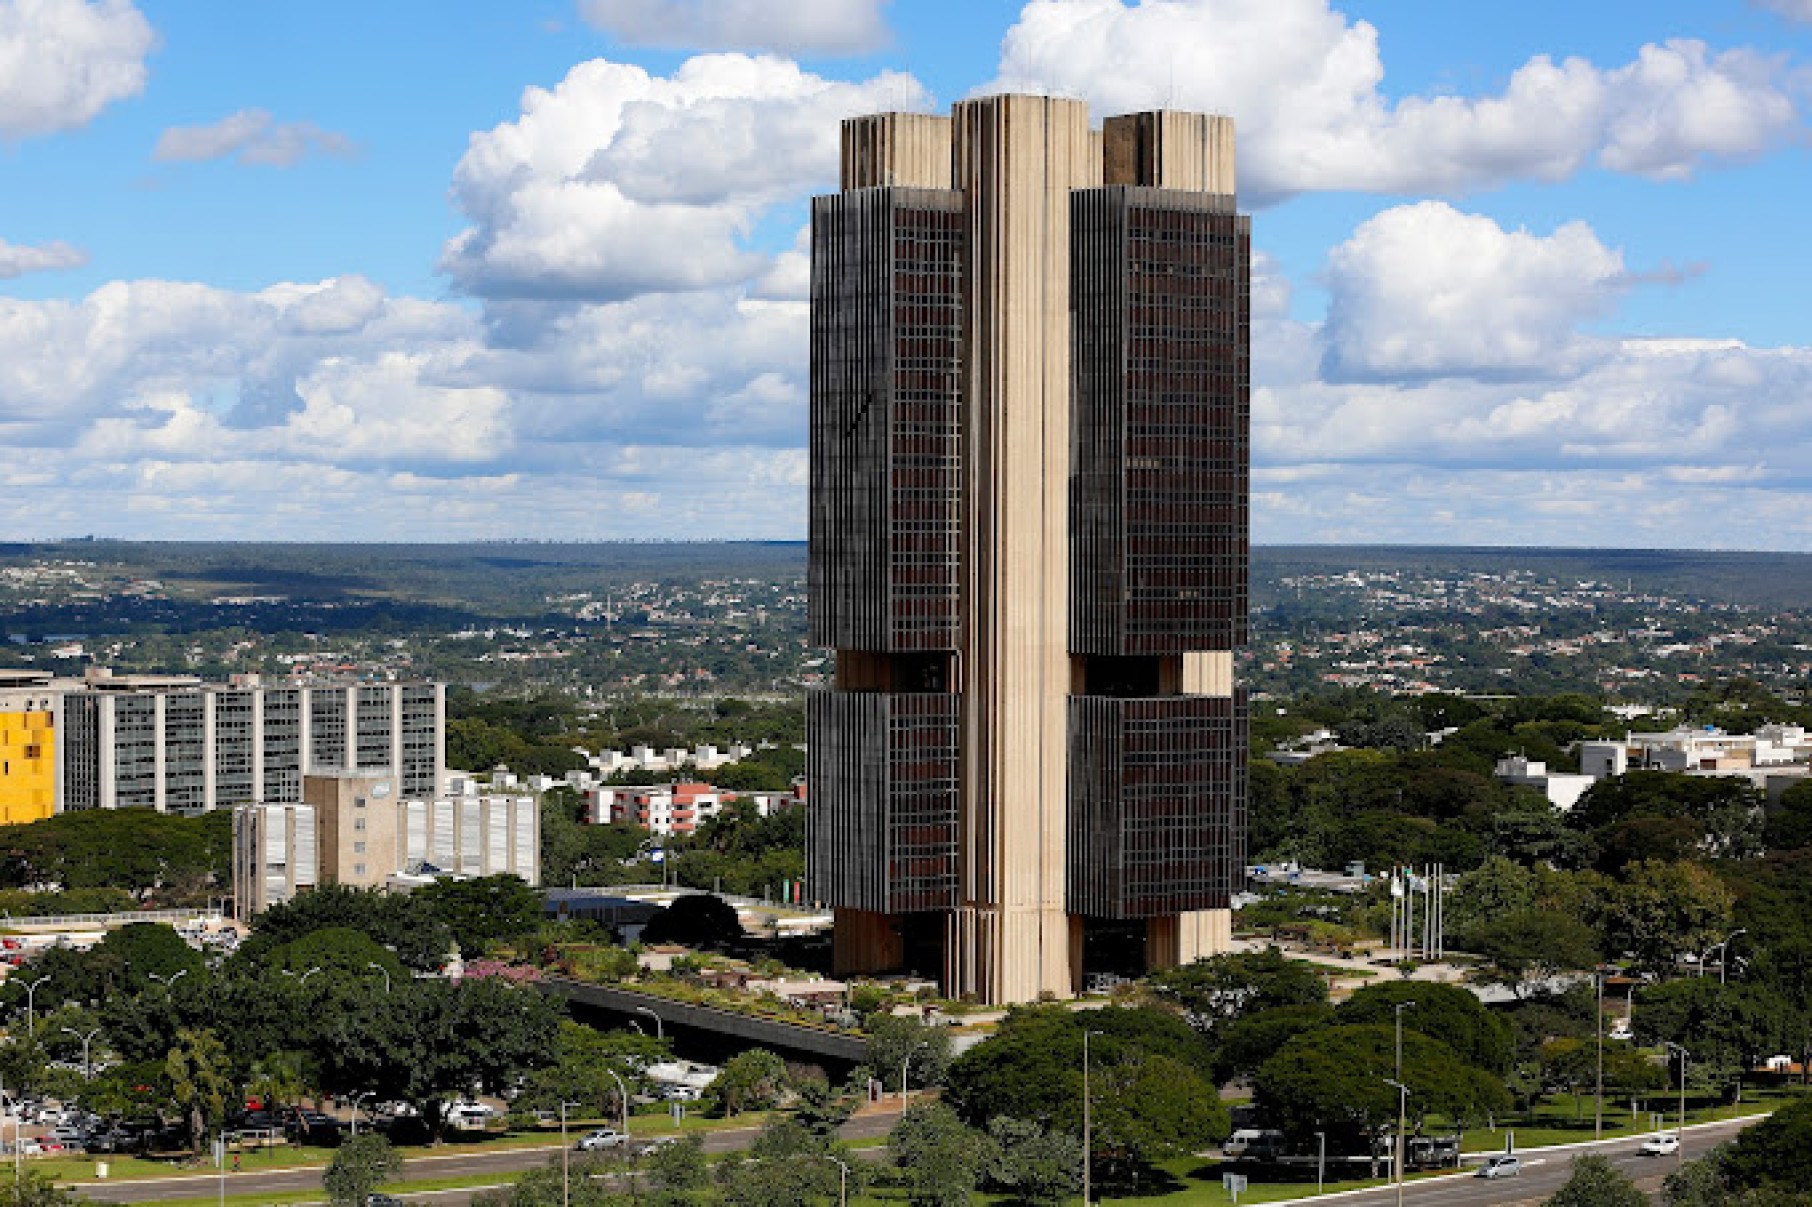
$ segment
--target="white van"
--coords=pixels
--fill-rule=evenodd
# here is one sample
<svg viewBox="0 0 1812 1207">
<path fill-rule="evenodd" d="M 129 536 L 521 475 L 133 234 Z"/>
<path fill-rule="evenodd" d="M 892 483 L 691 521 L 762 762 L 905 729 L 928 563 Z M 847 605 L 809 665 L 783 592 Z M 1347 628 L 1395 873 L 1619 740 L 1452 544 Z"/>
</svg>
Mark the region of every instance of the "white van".
<svg viewBox="0 0 1812 1207">
<path fill-rule="evenodd" d="M 1274 1129 L 1243 1128 L 1235 1130 L 1223 1146 L 1223 1152 L 1227 1157 L 1260 1160 L 1270 1159 L 1282 1153 L 1285 1141 L 1284 1133 Z"/>
</svg>

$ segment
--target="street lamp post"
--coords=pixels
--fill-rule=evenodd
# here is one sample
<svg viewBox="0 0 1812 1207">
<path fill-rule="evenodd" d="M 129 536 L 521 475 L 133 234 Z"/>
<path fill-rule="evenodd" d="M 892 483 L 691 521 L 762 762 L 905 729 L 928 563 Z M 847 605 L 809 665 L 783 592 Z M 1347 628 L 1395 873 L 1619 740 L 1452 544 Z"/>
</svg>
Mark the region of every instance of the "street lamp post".
<svg viewBox="0 0 1812 1207">
<path fill-rule="evenodd" d="M 849 1166 L 841 1159 L 829 1154 L 822 1154 L 826 1159 L 835 1163 L 839 1168 L 839 1207 L 847 1207 L 847 1184 L 850 1171 Z"/>
<path fill-rule="evenodd" d="M 1596 1048 L 1596 1091 L 1594 1133 L 1595 1140 L 1602 1140 L 1604 1079 L 1604 1044 L 1603 1021 L 1605 970 L 1604 965 L 1599 965 L 1595 975 L 1596 987 L 1595 1030 Z"/>
<path fill-rule="evenodd" d="M 1404 1196 L 1404 1182 L 1402 1165 L 1404 1145 L 1404 1132 L 1406 1121 L 1406 1103 L 1409 1091 L 1406 1085 L 1396 1080 L 1387 1078 L 1383 1081 L 1399 1090 L 1399 1112 L 1396 1142 L 1395 1170 L 1397 1187 L 1397 1204 L 1401 1207 Z"/>
<path fill-rule="evenodd" d="M 568 1108 L 577 1104 L 562 1100 L 559 1105 L 561 1133 L 562 1165 L 562 1207 L 570 1207 L 570 1149 L 568 1144 L 567 1117 Z"/>
<path fill-rule="evenodd" d="M 90 1057 L 92 1039 L 99 1034 L 101 1028 L 95 1028 L 84 1034 L 76 1029 L 64 1026 L 61 1030 L 82 1040 L 83 1050 L 83 1075 L 85 1081 L 91 1080 L 91 1062 Z"/>
<path fill-rule="evenodd" d="M 382 965 L 374 961 L 368 963 L 368 969 L 374 969 L 380 972 L 384 980 L 386 994 L 390 993 L 392 988 L 391 977 L 387 969 Z"/>
<path fill-rule="evenodd" d="M 1405 1147 L 1404 1138 L 1407 1090 L 1403 1089 L 1400 1098 L 1400 1108 L 1393 1162 L 1393 1168 L 1398 1186 L 1398 1203 L 1402 1202 Z M 1402 1014 L 1405 1009 L 1415 1008 L 1416 1003 L 1413 999 L 1394 1004 L 1393 1009 L 1395 1025 L 1395 1065 L 1396 1081 L 1392 1082 L 1401 1088 L 1403 1032 Z"/>
<path fill-rule="evenodd" d="M 353 1095 L 351 1102 L 351 1134 L 357 1136 L 359 1102 L 372 1095 L 373 1091 L 363 1091 Z"/>
<path fill-rule="evenodd" d="M 625 1086 L 621 1078 L 614 1070 L 605 1069 L 616 1083 L 619 1090 L 619 1098 L 621 1106 L 622 1130 L 625 1147 L 630 1141 L 630 1105 Z"/>
<path fill-rule="evenodd" d="M 1680 1053 L 1679 1104 L 1679 1124 L 1677 1136 L 1679 1144 L 1676 1150 L 1677 1167 L 1684 1164 L 1684 1130 L 1686 1123 L 1686 1114 L 1685 1101 L 1687 1064 L 1690 1054 L 1682 1045 L 1669 1041 L 1664 1041 L 1665 1048 Z"/>
<path fill-rule="evenodd" d="M 1315 1132 L 1318 1142 L 1317 1189 L 1318 1196 L 1324 1192 L 1325 1178 L 1326 1143 L 1326 1134 L 1323 1130 Z"/>
<path fill-rule="evenodd" d="M 149 978 L 162 984 L 167 992 L 175 982 L 190 971 L 184 968 L 168 976 L 156 973 L 147 974 Z"/>
<path fill-rule="evenodd" d="M 323 971 L 322 966 L 314 966 L 299 975 L 292 970 L 286 968 L 279 970 L 282 975 L 296 978 L 298 985 L 304 984 L 310 977 Z"/>
<path fill-rule="evenodd" d="M 1720 960 L 1719 964 L 1721 985 L 1727 983 L 1726 975 L 1729 957 L 1728 946 L 1738 937 L 1747 933 L 1746 928 L 1739 928 L 1726 937 L 1719 945 L 1720 951 Z"/>
<path fill-rule="evenodd" d="M 1083 1207 L 1092 1207 L 1092 1098 L 1090 1084 L 1090 1038 L 1104 1033 L 1086 1029 L 1083 1033 L 1083 1135 L 1082 1140 L 1083 1154 Z"/>
<path fill-rule="evenodd" d="M 924 1041 L 919 1041 L 910 1048 L 902 1060 L 900 1087 L 900 1100 L 902 1113 L 906 1105 L 908 1089 L 908 1078 L 910 1065 L 919 1050 L 927 1046 Z"/>
<path fill-rule="evenodd" d="M 664 1042 L 664 1025 L 660 1016 L 653 1010 L 645 1006 L 637 1006 L 633 1011 L 638 1014 L 645 1014 L 654 1020 L 657 1030 L 657 1040 Z"/>
<path fill-rule="evenodd" d="M 52 978 L 46 975 L 26 984 L 26 988 L 28 999 L 28 1034 L 35 1032 L 35 992 L 41 986 Z"/>
</svg>

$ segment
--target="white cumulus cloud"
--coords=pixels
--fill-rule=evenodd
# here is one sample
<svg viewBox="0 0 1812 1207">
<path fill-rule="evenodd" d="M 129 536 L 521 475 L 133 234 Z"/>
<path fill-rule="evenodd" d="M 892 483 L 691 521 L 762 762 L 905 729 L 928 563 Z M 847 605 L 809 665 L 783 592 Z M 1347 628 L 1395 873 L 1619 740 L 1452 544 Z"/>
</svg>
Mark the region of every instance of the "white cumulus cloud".
<svg viewBox="0 0 1812 1207">
<path fill-rule="evenodd" d="M 0 0 L 0 139 L 18 139 L 82 127 L 111 103 L 139 95 L 148 75 L 145 60 L 156 42 L 151 26 L 129 0 Z"/>
<path fill-rule="evenodd" d="M 344 135 L 323 129 L 310 122 L 278 123 L 269 112 L 259 109 L 243 109 L 211 123 L 170 127 L 162 132 L 153 151 L 153 158 L 161 162 L 197 162 L 232 158 L 241 163 L 270 166 L 291 166 L 310 154 L 347 158 L 356 153 L 355 145 Z"/>
<path fill-rule="evenodd" d="M 887 0 L 725 0 L 580 0 L 579 11 L 588 23 L 627 44 L 679 49 L 760 50 L 802 55 L 862 53 L 880 48 L 890 40 L 883 12 Z"/>
<path fill-rule="evenodd" d="M 1388 209 L 1365 222 L 1329 255 L 1325 372 L 1334 378 L 1553 377 L 1568 375 L 1598 353 L 1599 344 L 1578 334 L 1579 324 L 1604 314 L 1631 284 L 1620 253 L 1606 248 L 1584 222 L 1571 222 L 1544 236 L 1522 230 L 1506 231 L 1488 217 L 1463 213 L 1443 202 L 1429 201 Z"/>
<path fill-rule="evenodd" d="M 1522 178 L 1562 179 L 1591 164 L 1666 180 L 1687 176 L 1704 164 L 1749 157 L 1786 143 L 1801 127 L 1783 59 L 1741 49 L 1716 53 L 1700 42 L 1685 39 L 1644 46 L 1634 61 L 1607 69 L 1580 58 L 1532 57 L 1494 97 L 1414 96 L 1392 102 L 1381 89 L 1385 69 L 1376 29 L 1318 0 L 1030 0 L 1003 41 L 998 77 L 988 89 L 1046 90 L 1084 97 L 1108 114 L 1168 106 L 1231 113 L 1239 125 L 1241 192 L 1261 202 L 1300 191 L 1345 189 L 1400 193 L 1464 191 Z"/>
<path fill-rule="evenodd" d="M 825 79 L 782 59 L 727 54 L 692 57 L 666 78 L 636 66 L 596 60 L 577 65 L 555 89 L 528 88 L 519 119 L 475 135 L 454 174 L 453 198 L 472 223 L 444 248 L 441 265 L 463 289 L 480 296 L 618 299 L 645 292 L 702 289 L 750 279 L 766 270 L 768 260 L 745 245 L 750 229 L 771 207 L 835 183 L 840 119 L 887 107 L 920 108 L 926 95 L 913 78 L 889 72 L 857 84 Z"/>
<path fill-rule="evenodd" d="M 33 272 L 64 270 L 84 266 L 88 261 L 88 255 L 80 249 L 60 241 L 39 245 L 12 244 L 0 238 L 0 280 L 15 278 Z"/>
</svg>

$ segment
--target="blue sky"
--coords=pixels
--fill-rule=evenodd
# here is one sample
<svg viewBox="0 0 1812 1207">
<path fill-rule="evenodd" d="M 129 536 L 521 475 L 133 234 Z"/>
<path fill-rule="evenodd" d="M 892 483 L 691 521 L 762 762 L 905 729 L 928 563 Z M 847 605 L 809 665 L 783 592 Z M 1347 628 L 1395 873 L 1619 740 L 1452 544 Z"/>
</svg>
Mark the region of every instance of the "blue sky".
<svg viewBox="0 0 1812 1207">
<path fill-rule="evenodd" d="M 401 539 L 803 536 L 804 278 L 798 243 L 808 196 L 831 185 L 839 118 L 889 106 L 940 110 L 971 92 L 1009 87 L 1085 97 L 1100 115 L 1165 104 L 1232 112 L 1240 124 L 1241 188 L 1261 255 L 1255 328 L 1254 537 L 1259 540 L 1812 548 L 1812 341 L 1803 284 L 1812 274 L 1802 212 L 1811 196 L 1812 0 L 1432 5 L 1423 0 L 969 0 L 605 0 L 279 5 L 113 0 L 0 0 L 0 540 L 86 533 L 157 538 Z"/>
</svg>

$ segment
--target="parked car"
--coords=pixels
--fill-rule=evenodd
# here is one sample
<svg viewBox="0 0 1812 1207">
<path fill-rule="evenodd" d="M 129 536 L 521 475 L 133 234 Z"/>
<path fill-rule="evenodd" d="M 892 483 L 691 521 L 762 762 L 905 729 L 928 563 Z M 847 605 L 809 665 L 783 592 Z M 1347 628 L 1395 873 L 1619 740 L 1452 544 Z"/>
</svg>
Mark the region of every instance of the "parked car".
<svg viewBox="0 0 1812 1207">
<path fill-rule="evenodd" d="M 396 1196 L 382 1193 L 374 1193 L 367 1196 L 366 1201 L 366 1207 L 406 1207 L 404 1200 Z"/>
<path fill-rule="evenodd" d="M 1506 1154 L 1499 1154 L 1489 1157 L 1480 1167 L 1475 1176 L 1483 1178 L 1495 1178 L 1515 1176 L 1521 1173 L 1521 1162 L 1517 1156 Z"/>
<path fill-rule="evenodd" d="M 1640 1146 L 1640 1152 L 1645 1155 L 1656 1156 L 1672 1155 L 1680 1150 L 1680 1139 L 1676 1133 L 1659 1133 L 1645 1139 Z"/>
<path fill-rule="evenodd" d="M 650 1138 L 640 1142 L 634 1148 L 635 1155 L 639 1157 L 646 1157 L 677 1141 L 679 1137 L 675 1135 L 663 1135 Z"/>
<path fill-rule="evenodd" d="M 600 1128 L 583 1134 L 575 1144 L 575 1149 L 581 1151 L 603 1151 L 619 1147 L 627 1143 L 628 1136 L 612 1128 Z"/>
</svg>

